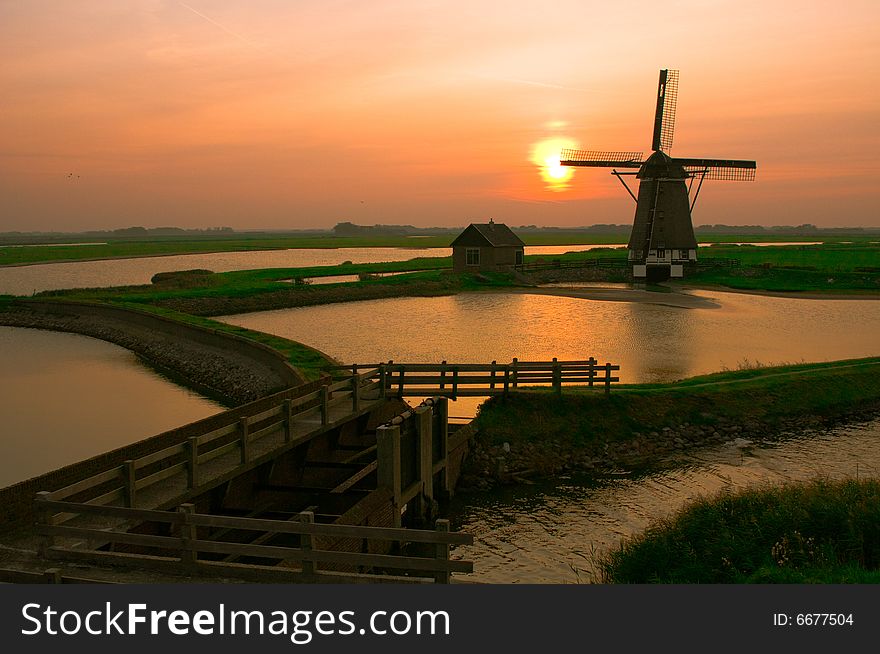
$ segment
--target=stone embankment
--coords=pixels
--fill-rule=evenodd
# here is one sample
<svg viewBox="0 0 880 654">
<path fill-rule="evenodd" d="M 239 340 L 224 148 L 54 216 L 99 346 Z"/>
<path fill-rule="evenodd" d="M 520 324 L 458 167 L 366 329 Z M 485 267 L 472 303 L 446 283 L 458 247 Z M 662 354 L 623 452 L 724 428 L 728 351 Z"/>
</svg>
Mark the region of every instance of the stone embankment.
<svg viewBox="0 0 880 654">
<path fill-rule="evenodd" d="M 558 439 L 554 439 L 496 445 L 485 443 L 478 434 L 472 442 L 469 456 L 465 463 L 459 485 L 460 490 L 486 489 L 501 484 L 529 483 L 532 478 L 546 477 L 569 472 L 603 475 L 636 469 L 644 469 L 668 464 L 671 456 L 699 448 L 727 443 L 745 448 L 758 443 L 776 440 L 811 430 L 826 429 L 842 423 L 856 423 L 874 418 L 880 410 L 880 403 L 854 412 L 832 418 L 806 415 L 780 421 L 772 425 L 753 420 L 745 420 L 739 423 L 720 417 L 710 424 L 697 425 L 686 423 L 645 433 L 633 432 L 625 438 L 577 447 Z"/>
<path fill-rule="evenodd" d="M 230 406 L 237 406 L 304 381 L 290 368 L 287 372 L 283 361 L 271 361 L 272 353 L 255 350 L 263 346 L 239 343 L 234 338 L 173 324 L 169 321 L 119 309 L 106 309 L 83 305 L 65 305 L 57 311 L 30 309 L 22 306 L 0 311 L 0 325 L 43 329 L 81 334 L 114 343 L 132 351 L 161 372 L 197 391 L 217 399 Z"/>
</svg>

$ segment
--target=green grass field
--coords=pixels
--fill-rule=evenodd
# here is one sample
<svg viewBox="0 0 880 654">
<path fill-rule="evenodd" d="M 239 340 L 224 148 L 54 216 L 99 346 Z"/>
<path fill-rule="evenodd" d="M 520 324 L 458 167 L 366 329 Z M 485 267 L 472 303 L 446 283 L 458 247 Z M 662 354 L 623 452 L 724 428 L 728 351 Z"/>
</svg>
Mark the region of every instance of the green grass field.
<svg viewBox="0 0 880 654">
<path fill-rule="evenodd" d="M 710 499 L 699 499 L 672 517 L 658 522 L 641 534 L 628 540 L 600 560 L 602 582 L 611 583 L 880 583 L 880 481 L 835 481 L 817 480 L 813 482 L 747 490 L 735 494 L 725 493 Z"/>
</svg>

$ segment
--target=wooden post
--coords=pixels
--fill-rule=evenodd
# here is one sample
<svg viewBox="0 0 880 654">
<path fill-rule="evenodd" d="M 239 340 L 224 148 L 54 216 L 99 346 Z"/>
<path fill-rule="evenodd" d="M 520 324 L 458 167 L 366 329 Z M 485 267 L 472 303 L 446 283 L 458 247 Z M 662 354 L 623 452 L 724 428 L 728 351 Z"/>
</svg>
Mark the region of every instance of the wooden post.
<svg viewBox="0 0 880 654">
<path fill-rule="evenodd" d="M 51 526 L 53 521 L 52 518 L 52 510 L 45 508 L 45 503 L 49 501 L 51 493 L 48 491 L 41 491 L 36 493 L 35 500 L 35 506 L 36 526 L 42 525 Z M 54 535 L 41 535 L 39 540 L 38 553 L 41 558 L 46 558 L 50 549 L 55 545 Z"/>
<path fill-rule="evenodd" d="M 43 576 L 44 574 L 45 583 L 50 584 L 63 584 L 62 574 L 60 568 L 49 568 L 44 571 Z"/>
<path fill-rule="evenodd" d="M 557 395 L 561 395 L 561 368 L 556 357 L 553 358 L 552 371 L 553 387 Z"/>
<path fill-rule="evenodd" d="M 595 372 L 596 360 L 591 356 L 588 360 L 588 375 L 589 379 L 588 383 L 589 387 L 593 387 L 594 383 Z"/>
<path fill-rule="evenodd" d="M 405 367 L 401 364 L 399 367 L 398 390 L 398 398 L 402 398 L 404 391 L 404 383 Z"/>
<path fill-rule="evenodd" d="M 328 385 L 323 385 L 320 390 L 320 408 L 321 422 L 322 426 L 326 426 L 329 421 L 329 409 L 328 405 L 329 397 Z"/>
<path fill-rule="evenodd" d="M 445 390 L 445 383 L 446 369 L 447 361 L 443 360 L 441 363 L 440 378 L 440 383 L 439 388 L 441 391 Z"/>
<path fill-rule="evenodd" d="M 376 429 L 377 441 L 377 487 L 386 489 L 392 493 L 393 527 L 397 528 L 401 527 L 401 499 L 402 495 L 401 482 L 400 453 L 400 428 L 396 425 L 391 426 L 381 426 Z"/>
<path fill-rule="evenodd" d="M 435 559 L 439 562 L 449 562 L 450 546 L 448 543 L 438 543 L 435 546 Z M 444 534 L 449 533 L 450 529 L 449 521 L 445 519 L 440 519 L 435 522 L 435 527 L 438 534 Z M 450 583 L 451 578 L 451 574 L 448 569 L 446 570 L 435 572 L 435 583 Z"/>
<path fill-rule="evenodd" d="M 606 363 L 605 368 L 605 396 L 610 395 L 611 383 L 611 363 Z"/>
<path fill-rule="evenodd" d="M 135 506 L 136 488 L 136 468 L 134 460 L 125 460 L 123 464 L 124 488 L 124 506 L 131 508 Z"/>
<path fill-rule="evenodd" d="M 300 547 L 304 557 L 301 562 L 301 567 L 303 575 L 314 575 L 316 567 L 315 562 L 311 559 L 313 548 L 313 537 L 311 533 L 303 533 L 300 539 Z M 311 511 L 304 511 L 299 514 L 300 522 L 307 525 L 314 524 L 314 513 Z"/>
<path fill-rule="evenodd" d="M 457 396 L 458 380 L 458 371 L 459 373 L 458 367 L 453 367 L 452 395 L 451 395 L 454 400 Z"/>
<path fill-rule="evenodd" d="M 357 413 L 360 408 L 360 381 L 359 377 L 356 373 L 352 378 L 351 382 L 352 388 L 352 409 L 353 413 Z"/>
<path fill-rule="evenodd" d="M 504 367 L 504 379 L 503 394 L 506 398 L 508 396 L 510 384 L 510 367 L 505 364 Z"/>
<path fill-rule="evenodd" d="M 428 406 L 421 406 L 414 410 L 416 433 L 419 457 L 419 477 L 422 487 L 422 493 L 419 500 L 419 513 L 422 518 L 427 518 L 430 507 L 434 497 L 433 486 L 433 450 L 432 409 Z"/>
<path fill-rule="evenodd" d="M 241 464 L 245 464 L 250 460 L 249 445 L 249 429 L 247 416 L 239 419 L 239 432 L 240 458 Z"/>
<path fill-rule="evenodd" d="M 490 390 L 494 390 L 495 386 L 495 380 L 497 360 L 493 360 L 491 364 L 491 373 Z"/>
<path fill-rule="evenodd" d="M 292 439 L 292 403 L 290 399 L 285 399 L 283 402 L 284 430 L 284 442 L 289 443 Z"/>
<path fill-rule="evenodd" d="M 195 512 L 195 505 L 191 503 L 184 503 L 179 506 L 179 511 L 182 516 L 182 523 L 180 529 L 181 544 L 180 557 L 181 563 L 185 565 L 194 565 L 198 559 L 195 543 L 197 536 L 196 526 L 193 522 L 192 517 Z"/>
<path fill-rule="evenodd" d="M 436 397 L 434 405 L 434 413 L 438 417 L 439 433 L 433 433 L 433 439 L 440 439 L 441 447 L 440 446 L 441 460 L 445 463 L 440 474 L 440 480 L 441 488 L 448 497 L 453 490 L 450 483 L 450 477 L 448 473 L 448 460 L 449 450 L 448 446 L 449 434 L 448 428 L 449 406 L 449 399 L 445 397 Z"/>
<path fill-rule="evenodd" d="M 193 436 L 188 438 L 187 443 L 187 455 L 188 461 L 187 470 L 188 474 L 187 481 L 187 486 L 189 490 L 195 488 L 199 485 L 198 472 L 198 436 Z"/>
<path fill-rule="evenodd" d="M 386 373 L 385 364 L 380 364 L 379 369 L 379 397 L 383 399 L 386 397 Z"/>
<path fill-rule="evenodd" d="M 518 373 L 517 369 L 518 359 L 514 356 L 512 363 L 512 382 L 513 388 L 518 388 Z"/>
</svg>

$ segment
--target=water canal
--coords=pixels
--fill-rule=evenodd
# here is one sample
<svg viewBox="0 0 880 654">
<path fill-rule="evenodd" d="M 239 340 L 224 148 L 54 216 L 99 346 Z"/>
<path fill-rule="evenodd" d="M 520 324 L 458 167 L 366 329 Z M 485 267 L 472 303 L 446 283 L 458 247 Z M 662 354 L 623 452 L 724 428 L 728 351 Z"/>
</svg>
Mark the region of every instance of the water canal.
<svg viewBox="0 0 880 654">
<path fill-rule="evenodd" d="M 648 474 L 630 473 L 599 479 L 565 475 L 541 484 L 466 494 L 453 500 L 452 517 L 455 527 L 475 535 L 475 545 L 456 550 L 456 557 L 474 560 L 475 572 L 465 578 L 482 583 L 587 583 L 597 581 L 596 556 L 615 548 L 622 538 L 642 532 L 653 521 L 669 515 L 699 495 L 712 495 L 725 489 L 734 490 L 758 484 L 806 480 L 820 476 L 829 478 L 880 477 L 880 419 L 865 424 L 794 436 L 777 441 L 755 442 L 733 441 L 658 462 L 661 471 Z"/>
<path fill-rule="evenodd" d="M 146 366 L 130 351 L 100 340 L 72 334 L 0 326 L 0 416 L 4 417 L 0 436 L 0 488 L 213 414 L 224 409 L 220 405 L 173 383 Z"/>
<path fill-rule="evenodd" d="M 821 361 L 880 355 L 880 300 L 805 300 L 709 291 L 692 291 L 711 308 L 687 309 L 659 304 L 599 301 L 578 298 L 507 293 L 470 293 L 444 297 L 383 299 L 253 313 L 219 318 L 226 322 L 278 335 L 313 346 L 344 362 L 374 363 L 391 359 L 400 362 L 477 362 L 521 360 L 584 359 L 591 355 L 621 365 L 621 379 L 626 382 L 664 382 L 746 365 Z"/>
</svg>

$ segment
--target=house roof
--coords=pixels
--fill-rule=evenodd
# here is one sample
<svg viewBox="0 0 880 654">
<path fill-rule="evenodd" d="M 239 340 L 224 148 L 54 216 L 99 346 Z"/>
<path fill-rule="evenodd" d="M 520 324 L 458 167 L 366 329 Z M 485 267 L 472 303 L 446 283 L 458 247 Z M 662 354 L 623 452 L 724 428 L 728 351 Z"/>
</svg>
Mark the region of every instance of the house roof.
<svg viewBox="0 0 880 654">
<path fill-rule="evenodd" d="M 490 222 L 483 224 L 471 224 L 452 242 L 451 246 L 462 245 L 486 245 L 494 247 L 524 247 L 524 243 L 506 224 Z"/>
</svg>

